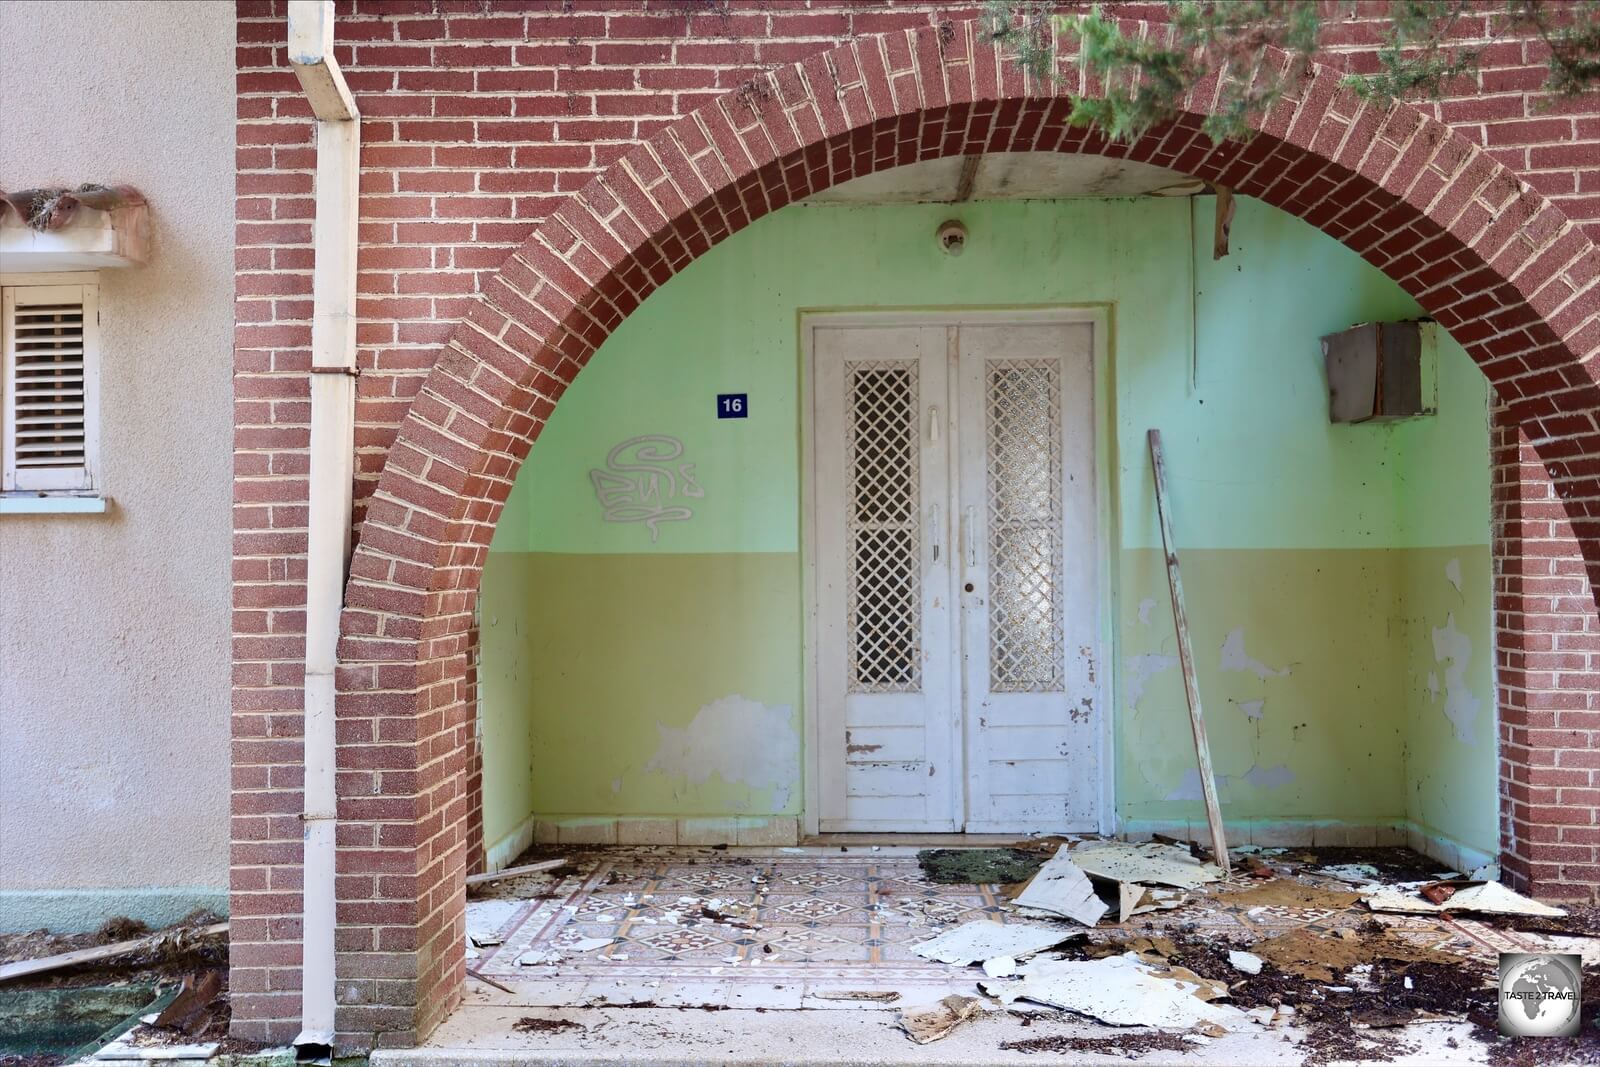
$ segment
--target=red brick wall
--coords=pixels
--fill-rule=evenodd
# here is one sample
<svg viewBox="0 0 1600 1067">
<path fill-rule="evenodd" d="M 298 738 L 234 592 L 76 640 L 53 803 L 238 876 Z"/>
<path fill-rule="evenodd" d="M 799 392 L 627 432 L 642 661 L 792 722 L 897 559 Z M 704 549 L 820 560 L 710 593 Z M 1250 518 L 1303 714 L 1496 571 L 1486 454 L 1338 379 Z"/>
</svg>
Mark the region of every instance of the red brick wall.
<svg viewBox="0 0 1600 1067">
<path fill-rule="evenodd" d="M 1573 526 L 1525 432 L 1510 424 L 1505 407 L 1496 405 L 1492 422 L 1494 556 L 1502 862 L 1507 883 L 1550 899 L 1592 902 L 1600 898 L 1600 619 L 1596 613 L 1593 581 L 1575 547 Z M 1586 420 L 1581 432 L 1592 433 L 1597 414 L 1573 415 Z"/>
<path fill-rule="evenodd" d="M 468 629 L 476 575 L 505 488 L 549 407 L 614 317 L 633 305 L 626 292 L 589 306 L 573 337 L 543 341 L 540 375 L 516 384 L 517 417 L 501 425 L 464 351 L 415 412 L 411 410 L 445 343 L 534 227 L 638 142 L 749 81 L 849 38 L 970 17 L 972 10 L 929 4 L 614 2 L 548 3 L 342 2 L 337 53 L 363 112 L 358 419 L 358 521 L 364 518 L 381 470 L 411 472 L 406 503 L 378 502 L 352 570 L 363 600 L 348 613 L 340 708 L 340 1029 L 402 1044 L 439 1017 L 457 974 L 458 871 L 468 864 L 474 771 Z M 1376 243 L 1367 228 L 1384 201 L 1352 202 L 1350 189 L 1310 170 L 1296 178 L 1293 208 L 1455 309 L 1445 320 L 1500 382 L 1508 419 L 1532 428 L 1540 459 L 1497 441 L 1497 593 L 1507 866 L 1514 877 L 1559 895 L 1592 896 L 1600 823 L 1580 770 L 1595 712 L 1600 635 L 1577 544 L 1553 504 L 1550 461 L 1591 545 L 1600 539 L 1600 429 L 1595 425 L 1593 380 L 1571 362 L 1572 339 L 1591 356 L 1600 343 L 1593 248 L 1556 213 L 1493 216 L 1514 190 L 1451 204 L 1455 230 L 1495 228 L 1508 274 L 1537 255 L 1538 294 L 1503 284 L 1451 234 L 1399 225 L 1397 243 Z M 292 1038 L 298 1006 L 299 781 L 313 149 L 310 115 L 283 57 L 283 0 L 240 3 L 237 258 L 233 992 L 237 1033 L 250 1038 Z M 1493 40 L 1478 90 L 1430 108 L 1596 237 L 1600 230 L 1600 106 L 1543 107 L 1538 49 L 1532 42 Z M 463 416 L 493 427 L 486 466 L 464 439 L 427 428 Z M 1343 27 L 1338 52 L 1357 68 L 1371 63 L 1371 24 Z M 700 230 L 632 287 L 638 295 L 702 249 Z M 884 63 L 918 62 L 905 35 L 890 36 Z M 1547 326 L 1527 319 L 1523 296 L 1551 309 Z M 1450 187 L 1420 171 L 1417 188 L 1433 194 Z M 409 445 L 390 453 L 409 410 Z M 478 359 L 509 367 L 488 341 Z M 455 530 L 453 500 L 472 500 Z"/>
</svg>

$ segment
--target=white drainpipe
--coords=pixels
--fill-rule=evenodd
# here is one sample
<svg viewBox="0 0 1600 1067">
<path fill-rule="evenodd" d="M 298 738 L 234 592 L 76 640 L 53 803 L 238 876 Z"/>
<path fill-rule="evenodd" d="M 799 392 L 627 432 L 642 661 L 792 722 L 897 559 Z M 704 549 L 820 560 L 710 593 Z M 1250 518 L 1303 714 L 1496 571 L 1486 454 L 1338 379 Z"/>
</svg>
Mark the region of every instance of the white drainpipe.
<svg viewBox="0 0 1600 1067">
<path fill-rule="evenodd" d="M 304 719 L 304 802 L 302 1030 L 294 1042 L 301 1061 L 329 1062 L 335 1033 L 335 851 L 336 795 L 335 677 L 340 616 L 350 548 L 355 397 L 356 268 L 360 115 L 333 55 L 334 7 L 333 0 L 290 0 L 288 7 L 288 57 L 316 117 L 317 161 L 315 196 L 311 403 Z"/>
</svg>

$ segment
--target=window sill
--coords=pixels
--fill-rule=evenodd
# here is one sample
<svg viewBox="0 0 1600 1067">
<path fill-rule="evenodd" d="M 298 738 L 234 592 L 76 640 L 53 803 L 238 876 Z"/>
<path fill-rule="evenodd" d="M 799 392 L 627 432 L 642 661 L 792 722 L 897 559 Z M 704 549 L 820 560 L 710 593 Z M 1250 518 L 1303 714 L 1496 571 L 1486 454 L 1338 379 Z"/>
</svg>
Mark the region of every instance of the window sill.
<svg viewBox="0 0 1600 1067">
<path fill-rule="evenodd" d="M 19 495 L 0 495 L 0 516 L 22 514 L 102 514 L 107 511 L 109 500 L 103 496 L 46 496 L 17 494 Z"/>
</svg>

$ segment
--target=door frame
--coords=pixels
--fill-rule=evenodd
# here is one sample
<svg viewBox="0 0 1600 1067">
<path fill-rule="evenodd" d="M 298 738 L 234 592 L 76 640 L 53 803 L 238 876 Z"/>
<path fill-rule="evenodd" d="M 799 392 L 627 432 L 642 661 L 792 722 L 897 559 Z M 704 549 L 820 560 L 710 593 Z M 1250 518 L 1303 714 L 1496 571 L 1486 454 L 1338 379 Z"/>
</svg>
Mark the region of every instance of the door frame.
<svg viewBox="0 0 1600 1067">
<path fill-rule="evenodd" d="M 803 624 L 802 699 L 805 748 L 803 833 L 817 836 L 820 826 L 820 779 L 818 642 L 819 637 L 815 462 L 815 378 L 814 330 L 820 327 L 990 326 L 1088 323 L 1093 327 L 1094 457 L 1097 547 L 1096 556 L 1097 605 L 1095 698 L 1099 708 L 1097 749 L 1100 761 L 1098 831 L 1108 836 L 1118 832 L 1115 793 L 1114 664 L 1109 657 L 1115 653 L 1115 575 L 1112 548 L 1117 527 L 1112 424 L 1114 415 L 1111 365 L 1114 304 L 1107 302 L 1010 306 L 978 306 L 966 308 L 908 306 L 865 310 L 801 308 L 797 314 L 800 354 L 799 366 L 800 500 Z"/>
</svg>

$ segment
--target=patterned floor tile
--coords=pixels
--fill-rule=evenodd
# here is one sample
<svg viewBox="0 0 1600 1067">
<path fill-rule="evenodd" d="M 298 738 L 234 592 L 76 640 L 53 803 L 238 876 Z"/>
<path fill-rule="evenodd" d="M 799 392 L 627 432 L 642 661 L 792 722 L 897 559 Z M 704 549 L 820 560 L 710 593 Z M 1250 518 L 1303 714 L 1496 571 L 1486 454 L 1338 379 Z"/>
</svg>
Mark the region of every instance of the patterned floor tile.
<svg viewBox="0 0 1600 1067">
<path fill-rule="evenodd" d="M 971 920 L 1015 921 L 998 886 L 940 885 L 924 879 L 913 853 L 874 855 L 789 854 L 775 848 L 709 857 L 704 849 L 615 849 L 594 852 L 582 861 L 583 871 L 544 888 L 543 899 L 525 901 L 498 930 L 504 944 L 479 949 L 473 967 L 540 1003 L 565 1003 L 578 985 L 608 1000 L 645 988 L 659 1004 L 725 1004 L 741 990 L 752 1006 L 839 1003 L 812 999 L 812 994 L 876 989 L 915 990 L 929 1001 L 950 992 L 973 993 L 974 971 L 925 961 L 912 949 L 947 928 Z M 1177 931 L 1240 944 L 1301 928 L 1333 937 L 1375 918 L 1361 909 L 1341 911 L 1265 906 L 1239 910 L 1199 895 L 1183 908 L 1138 916 L 1124 929 L 1102 925 L 1092 936 L 1099 938 Z M 1376 917 L 1398 935 L 1423 947 L 1490 962 L 1499 951 L 1534 951 L 1544 947 L 1541 939 L 1466 920 L 1384 914 Z M 584 939 L 608 940 L 609 944 L 577 951 Z M 554 962 L 520 965 L 525 956 Z"/>
</svg>

